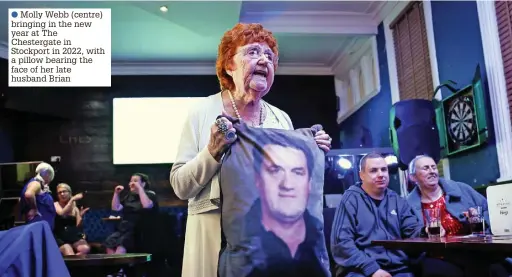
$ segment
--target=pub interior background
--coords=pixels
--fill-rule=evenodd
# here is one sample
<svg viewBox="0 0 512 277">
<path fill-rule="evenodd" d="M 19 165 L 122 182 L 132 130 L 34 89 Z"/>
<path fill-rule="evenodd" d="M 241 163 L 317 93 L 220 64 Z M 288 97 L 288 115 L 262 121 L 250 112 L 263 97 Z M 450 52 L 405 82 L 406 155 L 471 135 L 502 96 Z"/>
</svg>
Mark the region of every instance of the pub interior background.
<svg viewBox="0 0 512 277">
<path fill-rule="evenodd" d="M 125 184 L 132 172 L 144 172 L 152 178 L 152 188 L 159 197 L 160 207 L 176 217 L 176 237 L 183 238 L 187 204 L 175 196 L 169 183 L 169 171 L 172 164 L 113 165 L 113 139 L 112 100 L 118 97 L 204 97 L 220 91 L 214 68 L 217 46 L 223 32 L 239 21 L 259 22 L 277 34 L 283 61 L 276 75 L 273 87 L 265 100 L 287 112 L 296 127 L 307 127 L 320 122 L 333 139 L 333 149 L 342 153 L 344 149 L 392 148 L 390 137 L 390 111 L 394 103 L 408 99 L 433 99 L 434 89 L 441 83 L 452 80 L 461 88 L 471 83 L 476 67 L 480 66 L 484 95 L 484 107 L 488 138 L 482 145 L 444 158 L 440 163 L 444 177 L 479 187 L 498 182 L 512 180 L 512 159 L 507 157 L 512 149 L 511 119 L 512 93 L 512 76 L 509 72 L 511 41 L 504 29 L 490 24 L 511 24 L 510 14 L 504 15 L 492 1 L 416 2 L 402 1 L 330 2 L 235 2 L 221 4 L 237 11 L 236 16 L 216 25 L 209 37 L 212 42 L 204 46 L 207 58 L 198 58 L 207 69 L 185 66 L 181 69 L 167 60 L 160 65 L 138 60 L 150 47 L 150 42 L 139 52 L 127 46 L 123 49 L 115 39 L 125 39 L 128 34 L 120 29 L 122 20 L 113 23 L 112 36 L 112 84 L 110 88 L 60 88 L 42 87 L 16 88 L 8 87 L 8 67 L 6 46 L 1 44 L 0 77 L 0 163 L 35 161 L 50 161 L 51 156 L 59 156 L 61 161 L 52 163 L 57 171 L 53 186 L 61 181 L 70 184 L 75 192 L 88 191 L 81 204 L 91 208 L 88 214 L 108 213 L 113 189 L 117 184 Z M 113 17 L 131 9 L 147 12 L 146 19 L 158 18 L 162 25 L 158 35 L 165 35 L 164 29 L 173 24 L 180 24 L 204 36 L 206 31 L 178 16 L 178 9 L 191 11 L 203 4 L 210 8 L 217 2 L 148 2 L 120 2 L 112 5 Z M 126 49 L 135 51 L 131 69 L 122 65 L 128 57 Z M 398 175 L 392 188 L 400 193 L 402 180 Z M 438 97 L 445 98 L 453 93 L 444 87 Z M 16 6 L 14 2 L 1 2 L 0 9 Z M 170 11 L 165 15 L 158 10 L 161 5 L 167 5 Z M 144 132 L 146 127 L 134 125 L 134 132 Z M 294 27 L 298 20 L 306 20 L 302 27 Z M 335 186 L 341 184 L 340 177 L 334 177 Z M 264 16 L 273 13 L 282 13 L 274 18 Z"/>
</svg>

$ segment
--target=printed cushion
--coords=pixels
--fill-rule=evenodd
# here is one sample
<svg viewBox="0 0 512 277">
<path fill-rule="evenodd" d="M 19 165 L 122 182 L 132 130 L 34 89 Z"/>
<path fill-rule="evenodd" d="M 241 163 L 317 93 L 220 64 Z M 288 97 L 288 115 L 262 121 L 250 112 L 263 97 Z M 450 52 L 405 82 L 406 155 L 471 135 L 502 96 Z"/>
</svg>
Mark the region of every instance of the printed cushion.
<svg viewBox="0 0 512 277">
<path fill-rule="evenodd" d="M 241 123 L 234 123 L 238 138 L 224 157 L 220 173 L 222 228 L 226 241 L 219 260 L 219 277 L 294 276 L 330 276 L 329 263 L 323 228 L 323 203 L 324 153 L 318 147 L 313 138 L 313 133 L 311 129 L 287 130 L 253 128 Z"/>
</svg>

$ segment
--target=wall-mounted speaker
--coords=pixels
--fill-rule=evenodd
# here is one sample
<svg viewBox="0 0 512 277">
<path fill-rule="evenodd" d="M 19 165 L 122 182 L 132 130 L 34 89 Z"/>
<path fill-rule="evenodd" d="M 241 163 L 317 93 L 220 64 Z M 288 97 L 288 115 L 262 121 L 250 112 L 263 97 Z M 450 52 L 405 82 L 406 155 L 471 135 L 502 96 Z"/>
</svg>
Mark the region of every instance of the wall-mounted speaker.
<svg viewBox="0 0 512 277">
<path fill-rule="evenodd" d="M 402 170 L 406 170 L 410 161 L 419 155 L 428 155 L 432 157 L 436 163 L 439 162 L 441 153 L 439 133 L 436 120 L 436 114 L 434 106 L 431 101 L 422 99 L 413 99 L 396 102 L 392 107 L 390 114 L 390 140 L 395 154 L 398 158 L 399 165 Z"/>
</svg>

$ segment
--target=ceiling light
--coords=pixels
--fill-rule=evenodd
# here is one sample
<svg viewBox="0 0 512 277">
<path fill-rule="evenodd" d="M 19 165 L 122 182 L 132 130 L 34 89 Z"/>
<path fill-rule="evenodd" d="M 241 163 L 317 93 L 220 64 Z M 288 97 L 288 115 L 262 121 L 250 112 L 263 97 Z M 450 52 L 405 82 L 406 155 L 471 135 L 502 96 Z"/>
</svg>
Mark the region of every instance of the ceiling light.
<svg viewBox="0 0 512 277">
<path fill-rule="evenodd" d="M 165 12 L 169 11 L 168 10 L 167 6 L 161 6 L 160 9 L 160 11 L 165 13 Z"/>
<path fill-rule="evenodd" d="M 348 169 L 352 168 L 352 164 L 350 160 L 346 159 L 347 158 L 340 157 L 340 158 L 337 163 L 340 167 L 344 169 Z"/>
<path fill-rule="evenodd" d="M 385 160 L 388 165 L 390 165 L 397 164 L 398 162 L 398 158 L 396 156 L 392 155 L 389 155 L 385 157 Z"/>
</svg>

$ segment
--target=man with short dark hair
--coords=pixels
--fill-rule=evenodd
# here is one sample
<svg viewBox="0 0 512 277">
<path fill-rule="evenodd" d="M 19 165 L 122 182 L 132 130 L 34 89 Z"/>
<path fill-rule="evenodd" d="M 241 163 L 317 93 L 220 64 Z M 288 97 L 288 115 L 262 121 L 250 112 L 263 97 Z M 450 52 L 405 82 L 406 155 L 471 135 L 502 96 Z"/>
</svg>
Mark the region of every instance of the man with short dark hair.
<svg viewBox="0 0 512 277">
<path fill-rule="evenodd" d="M 357 277 L 405 277 L 414 276 L 410 268 L 408 258 L 404 252 L 397 250 L 389 250 L 379 246 L 374 246 L 370 243 L 374 240 L 390 240 L 417 237 L 421 231 L 421 224 L 406 200 L 388 188 L 389 180 L 388 166 L 382 155 L 377 153 L 370 153 L 362 158 L 360 162 L 360 176 L 362 183 L 350 187 L 344 194 L 336 212 L 332 229 L 331 240 L 331 251 L 336 264 L 336 276 Z"/>
</svg>

